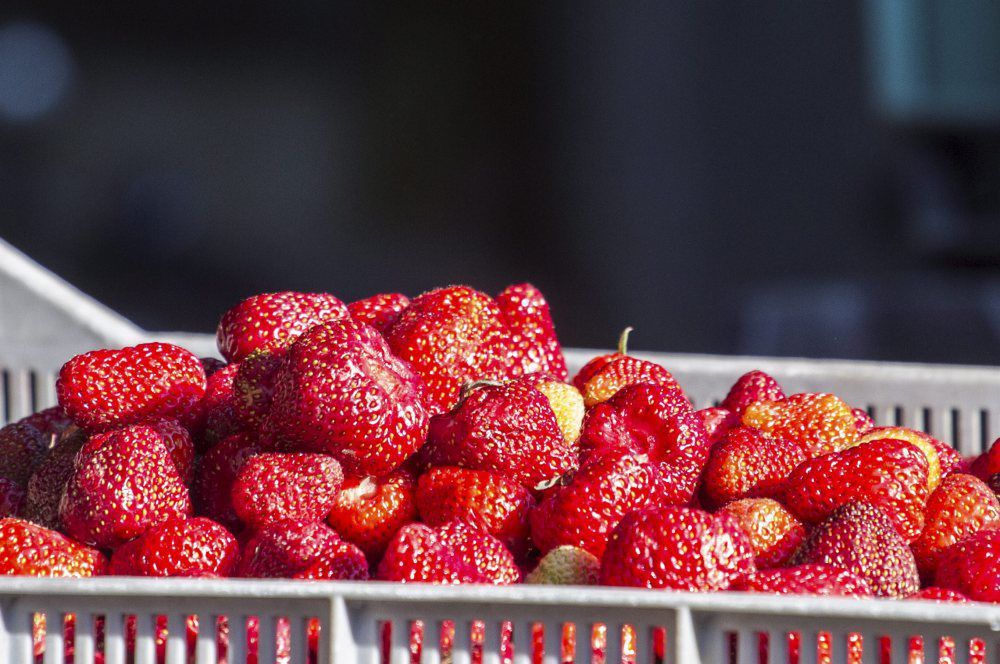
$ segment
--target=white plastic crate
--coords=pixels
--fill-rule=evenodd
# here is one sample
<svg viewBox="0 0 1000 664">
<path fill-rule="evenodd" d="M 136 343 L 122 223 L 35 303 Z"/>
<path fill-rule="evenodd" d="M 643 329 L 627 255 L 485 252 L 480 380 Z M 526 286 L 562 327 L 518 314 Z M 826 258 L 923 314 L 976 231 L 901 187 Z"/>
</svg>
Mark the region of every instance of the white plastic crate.
<svg viewBox="0 0 1000 664">
<path fill-rule="evenodd" d="M 245 663 L 247 653 L 247 617 L 259 618 L 259 662 L 307 662 L 307 620 L 319 622 L 318 662 L 667 662 L 680 664 L 803 662 L 1000 662 L 1000 606 L 755 595 L 742 593 L 695 594 L 610 588 L 441 586 L 343 582 L 99 578 L 69 579 L 0 578 L 0 664 L 33 663 L 38 652 L 36 614 L 45 614 L 44 663 L 63 663 L 69 635 L 77 664 L 93 664 L 98 653 L 107 664 L 156 662 L 156 616 L 166 616 L 166 663 Z M 979 453 L 1000 431 L 1000 371 L 996 368 L 635 353 L 663 363 L 700 407 L 720 398 L 739 374 L 758 367 L 774 375 L 789 392 L 834 391 L 853 405 L 868 408 L 879 424 L 903 424 L 929 431 L 967 454 Z M 0 243 L 0 421 L 11 420 L 54 403 L 53 376 L 68 355 L 101 346 L 120 346 L 152 338 L 167 338 L 203 354 L 211 353 L 212 337 L 146 334 Z M 189 648 L 184 630 L 185 616 L 197 615 L 201 624 L 194 648 Z M 125 617 L 136 616 L 135 652 L 125 646 Z M 566 354 L 573 371 L 598 351 L 571 350 Z M 224 615 L 228 622 L 228 638 L 217 634 L 215 619 Z M 60 626 L 67 614 L 74 614 L 76 628 L 65 635 Z M 94 617 L 103 616 L 103 646 L 95 638 Z M 573 652 L 566 651 L 564 635 L 574 630 Z M 216 645 L 227 642 L 225 660 Z"/>
</svg>

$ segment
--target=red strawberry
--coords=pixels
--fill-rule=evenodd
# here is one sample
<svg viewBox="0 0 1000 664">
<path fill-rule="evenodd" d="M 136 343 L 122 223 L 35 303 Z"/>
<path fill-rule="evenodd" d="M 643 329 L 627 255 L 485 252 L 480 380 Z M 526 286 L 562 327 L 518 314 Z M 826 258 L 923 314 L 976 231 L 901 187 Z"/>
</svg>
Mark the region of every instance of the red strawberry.
<svg viewBox="0 0 1000 664">
<path fill-rule="evenodd" d="M 65 486 L 73 472 L 75 459 L 87 439 L 83 431 L 78 429 L 73 432 L 68 432 L 62 436 L 43 459 L 28 482 L 24 508 L 24 514 L 26 518 L 45 527 L 55 529 L 61 528 L 61 521 L 59 517 L 59 506 Z"/>
<path fill-rule="evenodd" d="M 46 454 L 49 444 L 48 437 L 32 425 L 21 422 L 16 422 L 0 428 L 0 477 L 4 477 L 22 486 L 26 484 L 37 466 Z"/>
<path fill-rule="evenodd" d="M 100 429 L 142 423 L 161 418 L 179 419 L 187 425 L 198 412 L 197 405 L 205 393 L 206 379 L 200 360 L 188 351 L 173 345 L 161 343 L 148 343 L 119 350 L 97 350 L 75 356 L 62 367 L 57 383 L 59 404 L 78 426 L 89 429 Z"/>
<path fill-rule="evenodd" d="M 734 384 L 720 406 L 729 410 L 741 416 L 749 405 L 761 401 L 779 401 L 787 397 L 778 382 L 768 374 L 759 370 L 753 370 L 741 376 Z"/>
<path fill-rule="evenodd" d="M 7 517 L 18 516 L 22 513 L 25 502 L 25 490 L 24 486 L 5 477 L 0 477 L 0 517 Z"/>
<path fill-rule="evenodd" d="M 207 380 L 205 395 L 200 405 L 202 416 L 195 441 L 201 452 L 227 437 L 241 431 L 244 427 L 243 421 L 239 413 L 236 394 L 234 390 L 234 380 L 240 368 L 240 363 L 226 365 L 209 376 Z"/>
<path fill-rule="evenodd" d="M 38 430 L 47 437 L 53 434 L 60 434 L 68 428 L 73 422 L 66 414 L 60 406 L 55 406 L 39 411 L 19 420 L 20 423 L 32 426 Z"/>
<path fill-rule="evenodd" d="M 60 508 L 60 517 L 67 534 L 82 542 L 111 549 L 140 535 L 153 526 L 171 519 L 189 516 L 191 509 L 189 494 L 159 434 L 149 426 L 133 426 L 96 435 L 87 443 L 92 452 L 80 451 L 74 470 L 66 485 Z"/>
<path fill-rule="evenodd" d="M 178 472 L 185 484 L 190 484 L 193 477 L 195 452 L 193 440 L 188 430 L 175 420 L 163 419 L 147 424 L 160 435 L 171 457 Z"/>
<path fill-rule="evenodd" d="M 557 337 L 547 301 L 539 290 L 529 283 L 510 285 L 498 295 L 496 300 L 511 334 L 513 371 L 515 375 L 539 372 L 547 374 L 559 380 L 566 380 L 568 373 L 564 357 Z"/>
<path fill-rule="evenodd" d="M 794 514 L 807 523 L 816 523 L 827 517 L 837 508 L 852 501 L 863 500 L 883 509 L 906 540 L 911 541 L 919 535 L 924 523 L 923 512 L 927 497 L 927 457 L 919 449 L 908 443 L 897 440 L 878 440 L 812 459 L 798 466 L 789 477 L 785 497 L 785 504 Z"/>
<path fill-rule="evenodd" d="M 974 460 L 969 470 L 970 473 L 975 475 L 984 481 L 988 482 L 992 476 L 1000 473 L 1000 438 L 998 438 L 987 451 Z"/>
<path fill-rule="evenodd" d="M 496 474 L 485 471 L 445 466 L 430 469 L 419 478 L 416 495 L 416 503 L 421 519 L 430 526 L 442 526 L 455 521 L 462 521 L 480 526 L 490 534 L 505 542 L 512 551 L 524 551 L 529 533 L 528 515 L 535 502 L 529 491 L 519 484 Z"/>
<path fill-rule="evenodd" d="M 931 492 L 939 485 L 941 478 L 941 468 L 938 447 L 933 443 L 944 444 L 936 441 L 926 433 L 903 427 L 875 427 L 859 437 L 853 445 L 857 445 L 875 440 L 886 439 L 892 439 L 905 441 L 920 449 L 927 456 L 928 466 L 928 488 Z"/>
<path fill-rule="evenodd" d="M 911 551 L 885 512 L 871 504 L 863 502 L 850 502 L 840 507 L 814 529 L 805 543 L 792 560 L 793 564 L 813 563 L 829 565 L 847 570 L 866 580 L 876 596 L 903 597 L 917 591 L 920 586 L 916 563 Z"/>
<path fill-rule="evenodd" d="M 365 553 L 369 560 L 376 561 L 382 557 L 389 542 L 400 528 L 417 519 L 416 495 L 416 481 L 410 473 L 401 468 L 382 478 L 371 477 L 347 477 L 326 520 L 336 530 L 343 539 L 356 545 Z"/>
<path fill-rule="evenodd" d="M 598 557 L 602 556 L 609 534 L 627 513 L 662 503 L 666 485 L 659 468 L 641 456 L 620 453 L 591 459 L 577 472 L 569 483 L 546 496 L 530 515 L 531 534 L 535 545 L 543 553 L 562 545 L 572 545 L 586 550 Z"/>
<path fill-rule="evenodd" d="M 610 538 L 602 560 L 600 580 L 605 585 L 701 591 L 725 590 L 733 583 L 754 573 L 753 553 L 744 533 L 731 516 L 723 513 L 713 515 L 701 510 L 682 507 L 659 507 L 629 513 L 615 529 Z"/>
<path fill-rule="evenodd" d="M 709 445 L 713 446 L 724 439 L 729 430 L 740 425 L 740 416 L 727 409 L 719 407 L 711 407 L 695 411 L 701 418 L 707 434 Z"/>
<path fill-rule="evenodd" d="M 384 335 L 399 316 L 410 304 L 409 297 L 400 293 L 382 293 L 360 300 L 351 303 L 347 305 L 350 314 L 356 321 L 369 325 Z"/>
<path fill-rule="evenodd" d="M 992 490 L 975 476 L 963 474 L 952 474 L 946 478 L 927 500 L 925 512 L 925 526 L 919 537 L 913 542 L 912 546 L 922 577 L 928 579 L 933 578 L 940 552 L 949 546 L 980 530 L 1000 528 L 1000 502 Z"/>
<path fill-rule="evenodd" d="M 441 584 L 476 583 L 489 583 L 487 579 L 468 561 L 459 556 L 451 545 L 442 540 L 437 530 L 422 524 L 413 523 L 401 528 L 391 540 L 377 570 L 376 578 L 387 581 L 432 583 Z"/>
<path fill-rule="evenodd" d="M 858 408 L 853 408 L 852 413 L 855 419 L 855 427 L 859 435 L 864 435 L 876 426 L 873 419 L 865 410 Z"/>
<path fill-rule="evenodd" d="M 337 457 L 348 472 L 357 475 L 383 475 L 393 470 L 421 446 L 427 434 L 428 418 L 422 402 L 422 387 L 419 379 L 407 365 L 393 356 L 381 335 L 372 328 L 348 318 L 316 326 L 297 340 L 288 351 L 279 371 L 268 426 L 277 436 L 287 438 L 301 449 L 331 454 Z"/>
<path fill-rule="evenodd" d="M 768 498 L 748 498 L 729 503 L 720 510 L 734 517 L 747 536 L 754 554 L 757 568 L 762 569 L 784 566 L 808 535 L 804 525 L 776 501 Z"/>
<path fill-rule="evenodd" d="M 806 459 L 806 455 L 798 444 L 779 438 L 772 437 L 756 429 L 739 427 L 729 431 L 725 440 L 713 447 L 702 477 L 702 496 L 707 506 L 720 506 L 734 500 L 753 497 L 782 497 L 788 478 L 794 469 Z"/>
<path fill-rule="evenodd" d="M 392 352 L 410 365 L 427 386 L 426 404 L 431 416 L 443 413 L 452 408 L 458 400 L 460 389 L 465 383 L 478 380 L 502 380 L 509 377 L 510 333 L 496 302 L 489 296 L 465 286 L 453 286 L 427 292 L 415 298 L 386 334 Z"/>
<path fill-rule="evenodd" d="M 249 434 L 236 434 L 228 437 L 208 450 L 200 461 L 192 487 L 192 496 L 198 514 L 207 516 L 232 530 L 240 528 L 240 521 L 233 508 L 232 495 L 232 487 L 240 470 L 248 458 L 263 451 L 255 437 Z"/>
<path fill-rule="evenodd" d="M 792 395 L 777 401 L 758 401 L 747 406 L 742 415 L 742 424 L 763 430 L 776 437 L 783 438 L 799 443 L 810 456 L 816 456 L 843 449 L 854 443 L 857 437 L 853 413 L 848 405 L 834 395 L 806 393 Z"/>
<path fill-rule="evenodd" d="M 176 519 L 155 526 L 136 539 L 127 543 L 115 551 L 110 562 L 110 573 L 119 575 L 142 576 L 223 577 L 232 574 L 238 559 L 239 547 L 235 538 L 220 524 L 202 517 L 187 519 Z"/>
<path fill-rule="evenodd" d="M 760 571 L 737 585 L 735 589 L 753 592 L 783 594 L 805 594 L 856 597 L 867 597 L 873 595 L 870 587 L 864 579 L 849 571 L 822 564 L 805 564 L 793 567 Z"/>
<path fill-rule="evenodd" d="M 907 599 L 953 602 L 964 603 L 970 601 L 966 596 L 956 591 L 944 588 L 933 586 L 929 586 L 909 596 Z"/>
<path fill-rule="evenodd" d="M 319 521 L 328 516 L 344 478 L 338 461 L 329 455 L 301 453 L 264 453 L 249 457 L 240 469 L 232 488 L 232 501 L 236 514 L 249 526 L 257 528 L 276 521 L 295 519 Z"/>
<path fill-rule="evenodd" d="M 255 578 L 297 578 L 363 580 L 368 578 L 368 566 L 363 554 L 357 547 L 342 541 L 336 533 L 322 522 L 292 519 L 270 523 L 257 532 L 245 545 L 239 565 L 239 576 Z"/>
<path fill-rule="evenodd" d="M 272 404 L 278 373 L 282 365 L 284 352 L 257 351 L 251 354 L 238 363 L 238 368 L 233 377 L 232 388 L 234 400 L 234 407 L 237 419 L 242 425 L 251 429 L 258 429 L 264 424 Z"/>
<path fill-rule="evenodd" d="M 596 357 L 585 364 L 574 378 L 573 383 L 584 397 L 585 405 L 589 408 L 612 397 L 623 387 L 639 383 L 647 383 L 664 386 L 682 393 L 681 389 L 669 371 L 656 363 L 636 358 L 627 354 L 627 341 L 632 328 L 624 329 L 619 340 L 617 352 Z"/>
<path fill-rule="evenodd" d="M 494 472 L 531 488 L 560 476 L 574 468 L 576 464 L 575 447 L 566 443 L 555 414 L 547 398 L 524 378 L 499 385 L 477 384 L 452 412 L 432 418 L 427 443 L 422 452 L 427 462 L 433 465 L 451 465 Z"/>
<path fill-rule="evenodd" d="M 928 436 L 931 445 L 937 450 L 941 476 L 942 478 L 958 471 L 963 459 L 959 452 L 948 444 L 936 438 Z"/>
<path fill-rule="evenodd" d="M 451 548 L 455 555 L 469 564 L 489 583 L 497 585 L 508 585 L 520 582 L 522 575 L 514 560 L 513 556 L 501 541 L 478 527 L 461 522 L 455 522 L 435 529 L 439 540 Z"/>
<path fill-rule="evenodd" d="M 87 577 L 104 574 L 107 562 L 101 552 L 68 539 L 60 533 L 17 518 L 0 518 L 0 575 L 18 575 L 52 577 Z"/>
<path fill-rule="evenodd" d="M 313 326 L 331 320 L 349 317 L 347 307 L 335 296 L 325 293 L 301 293 L 288 291 L 255 295 L 240 302 L 223 315 L 217 328 L 217 344 L 224 358 L 231 362 L 239 362 L 255 351 L 276 351 L 287 347 L 300 335 Z"/>
<path fill-rule="evenodd" d="M 977 532 L 952 545 L 940 553 L 937 571 L 935 578 L 935 585 L 960 592 L 973 601 L 992 602 L 1000 602 L 1000 529 L 990 529 Z"/>
</svg>

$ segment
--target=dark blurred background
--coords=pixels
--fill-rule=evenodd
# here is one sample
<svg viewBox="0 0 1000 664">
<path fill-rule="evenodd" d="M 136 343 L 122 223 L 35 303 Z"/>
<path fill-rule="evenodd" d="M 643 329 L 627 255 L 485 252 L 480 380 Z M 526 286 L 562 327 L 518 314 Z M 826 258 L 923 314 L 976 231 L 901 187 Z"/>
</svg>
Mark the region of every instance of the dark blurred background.
<svg viewBox="0 0 1000 664">
<path fill-rule="evenodd" d="M 1000 347 L 1000 2 L 953 1 L 618 3 L 349 3 L 291 0 L 281 3 L 77 2 L 9 0 L 0 7 L 0 236 L 146 328 L 211 331 L 224 308 L 257 290 L 330 290 L 347 301 L 388 289 L 412 293 L 462 281 L 493 292 L 514 281 L 531 280 L 548 294 L 564 344 L 608 347 L 624 324 L 635 325 L 634 345 L 659 350 L 999 363 Z"/>
</svg>

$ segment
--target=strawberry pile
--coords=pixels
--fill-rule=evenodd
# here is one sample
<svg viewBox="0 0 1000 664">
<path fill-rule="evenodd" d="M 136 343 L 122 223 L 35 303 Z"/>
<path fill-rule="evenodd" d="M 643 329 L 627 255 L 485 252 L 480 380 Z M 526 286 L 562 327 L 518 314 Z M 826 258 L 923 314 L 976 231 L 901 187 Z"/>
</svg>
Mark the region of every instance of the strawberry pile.
<svg viewBox="0 0 1000 664">
<path fill-rule="evenodd" d="M 0 574 L 68 577 L 101 575 L 230 577 L 499 584 L 589 584 L 697 591 L 738 591 L 1000 602 L 1000 441 L 979 458 L 965 459 L 929 434 L 901 427 L 875 427 L 869 416 L 830 393 L 787 394 L 770 375 L 757 370 L 740 377 L 719 406 L 697 410 L 666 367 L 628 355 L 624 335 L 619 351 L 593 358 L 570 380 L 548 306 L 538 289 L 520 283 L 493 297 L 465 286 L 440 288 L 411 299 L 393 292 L 346 304 L 332 295 L 287 292 L 253 296 L 223 314 L 216 333 L 222 360 L 200 358 L 165 342 L 80 354 L 64 364 L 57 383 L 58 405 L 0 429 Z"/>
</svg>

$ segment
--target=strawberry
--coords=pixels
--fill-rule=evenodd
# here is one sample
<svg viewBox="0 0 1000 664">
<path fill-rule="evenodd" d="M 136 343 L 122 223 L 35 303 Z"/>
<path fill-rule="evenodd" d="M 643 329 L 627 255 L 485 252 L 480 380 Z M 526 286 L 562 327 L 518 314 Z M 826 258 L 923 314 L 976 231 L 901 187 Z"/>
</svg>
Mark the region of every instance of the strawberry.
<svg viewBox="0 0 1000 664">
<path fill-rule="evenodd" d="M 290 519 L 318 521 L 326 518 L 334 504 L 343 479 L 341 467 L 335 458 L 327 455 L 303 453 L 263 453 L 251 456 L 242 465 L 232 486 L 232 505 L 238 517 L 250 527 L 257 528 L 278 521 Z"/>
<path fill-rule="evenodd" d="M 224 577 L 232 574 L 238 560 L 239 548 L 235 537 L 220 524 L 203 517 L 171 520 L 153 527 L 137 538 L 118 548 L 111 557 L 109 573 L 118 575 L 141 576 Z"/>
<path fill-rule="evenodd" d="M 917 591 L 920 586 L 916 563 L 911 551 L 885 512 L 872 504 L 863 502 L 850 502 L 837 509 L 811 532 L 810 536 L 792 559 L 792 564 L 824 564 L 850 571 L 866 581 L 876 596 L 903 597 Z"/>
<path fill-rule="evenodd" d="M 787 397 L 778 382 L 768 374 L 759 370 L 753 370 L 741 376 L 734 384 L 720 406 L 738 415 L 742 416 L 747 407 L 754 403 L 762 401 L 779 401 Z"/>
<path fill-rule="evenodd" d="M 849 571 L 824 564 L 805 564 L 792 567 L 760 571 L 741 582 L 733 589 L 755 592 L 781 594 L 805 594 L 854 597 L 867 597 L 873 595 L 870 587 L 864 579 Z"/>
<path fill-rule="evenodd" d="M 597 585 L 600 569 L 600 560 L 590 553 L 577 547 L 567 545 L 557 547 L 551 550 L 541 558 L 534 570 L 526 576 L 525 582 L 529 584 L 570 585 Z"/>
<path fill-rule="evenodd" d="M 903 441 L 889 439 L 874 441 L 806 461 L 794 470 L 788 480 L 784 501 L 791 512 L 808 524 L 817 523 L 827 517 L 837 508 L 852 501 L 863 500 L 883 509 L 903 537 L 908 541 L 915 539 L 922 529 L 924 520 L 923 512 L 927 497 L 927 458 L 921 450 Z"/>
<path fill-rule="evenodd" d="M 383 293 L 350 303 L 347 307 L 351 315 L 357 322 L 366 324 L 385 334 L 399 316 L 410 304 L 409 298 L 401 293 Z"/>
<path fill-rule="evenodd" d="M 254 436 L 245 433 L 231 435 L 209 449 L 201 459 L 192 486 L 192 496 L 197 513 L 208 517 L 233 530 L 240 528 L 240 520 L 234 510 L 232 498 L 232 488 L 239 472 L 248 458 L 262 452 L 262 448 Z"/>
<path fill-rule="evenodd" d="M 964 603 L 970 601 L 966 596 L 956 591 L 935 586 L 929 586 L 907 597 L 907 599 L 916 600 L 925 600 Z"/>
<path fill-rule="evenodd" d="M 234 390 L 234 380 L 241 366 L 240 362 L 226 365 L 208 376 L 205 395 L 200 405 L 202 414 L 195 439 L 199 451 L 203 451 L 227 437 L 241 431 L 244 427 L 243 421 L 239 413 L 236 394 Z"/>
<path fill-rule="evenodd" d="M 402 527 L 391 540 L 377 570 L 376 579 L 388 581 L 445 584 L 474 583 L 490 583 L 472 562 L 464 558 L 447 542 L 440 536 L 439 531 L 423 524 L 414 523 Z"/>
<path fill-rule="evenodd" d="M 502 542 L 477 526 L 461 522 L 454 522 L 435 529 L 439 540 L 451 549 L 457 557 L 471 565 L 486 582 L 498 585 L 508 585 L 520 582 L 522 575 L 511 553 Z"/>
<path fill-rule="evenodd" d="M 335 532 L 322 522 L 296 519 L 271 522 L 259 530 L 244 546 L 238 569 L 238 575 L 253 578 L 293 578 L 363 580 L 368 579 L 368 566 L 363 553 L 355 546 L 341 540 Z"/>
<path fill-rule="evenodd" d="M 1000 438 L 998 438 L 986 452 L 976 458 L 969 469 L 970 473 L 975 475 L 984 481 L 989 482 L 992 476 L 1000 473 Z"/>
<path fill-rule="evenodd" d="M 849 406 L 834 395 L 806 393 L 792 395 L 778 401 L 758 401 L 747 406 L 742 415 L 742 424 L 756 428 L 776 437 L 783 438 L 799 443 L 809 456 L 813 457 L 843 449 L 854 443 L 857 437 L 853 414 Z"/>
<path fill-rule="evenodd" d="M 619 339 L 617 352 L 596 357 L 583 366 L 573 380 L 573 384 L 582 393 L 587 409 L 607 400 L 616 394 L 621 388 L 638 383 L 648 383 L 665 387 L 684 394 L 670 372 L 656 363 L 636 358 L 627 354 L 627 343 L 632 327 L 625 329 Z"/>
<path fill-rule="evenodd" d="M 61 407 L 57 405 L 34 413 L 18 421 L 21 423 L 32 426 L 38 430 L 47 438 L 54 434 L 61 434 L 72 424 L 72 420 L 68 417 Z"/>
<path fill-rule="evenodd" d="M 0 575 L 17 575 L 51 577 L 88 577 L 103 574 L 108 563 L 100 551 L 70 540 L 60 533 L 18 518 L 2 518 L 0 522 Z"/>
<path fill-rule="evenodd" d="M 945 478 L 940 485 L 928 498 L 925 511 L 925 525 L 919 537 L 911 544 L 922 578 L 928 579 L 933 578 L 940 552 L 949 546 L 980 530 L 1000 528 L 1000 503 L 991 488 L 973 475 L 953 474 Z"/>
<path fill-rule="evenodd" d="M 935 585 L 962 593 L 973 601 L 992 602 L 1000 602 L 1000 529 L 990 529 L 977 532 L 950 546 L 941 552 L 935 577 Z"/>
<path fill-rule="evenodd" d="M 39 429 L 22 421 L 13 423 L 0 428 L 0 476 L 8 479 L 19 485 L 23 486 L 27 483 L 35 469 L 45 455 L 48 449 L 49 440 Z"/>
<path fill-rule="evenodd" d="M 754 573 L 753 553 L 744 533 L 731 516 L 723 513 L 713 515 L 698 509 L 671 506 L 645 509 L 627 514 L 612 533 L 602 560 L 600 575 L 601 583 L 606 585 L 673 589 L 691 591 L 709 591 L 724 590 L 741 579 Z"/>
<path fill-rule="evenodd" d="M 727 432 L 731 429 L 740 425 L 740 417 L 735 413 L 727 409 L 719 407 L 711 407 L 696 411 L 696 414 L 700 416 L 706 431 L 708 441 L 710 446 L 713 446 L 725 439 Z"/>
<path fill-rule="evenodd" d="M 561 346 L 557 338 L 548 303 L 540 291 L 528 282 L 509 286 L 497 296 L 496 301 L 504 320 L 511 332 L 512 368 L 514 375 L 538 372 L 548 374 L 559 380 L 567 380 L 568 372 Z"/>
<path fill-rule="evenodd" d="M 853 408 L 852 411 L 855 421 L 855 427 L 858 435 L 863 435 L 872 430 L 875 426 L 874 420 L 867 411 L 859 408 Z"/>
<path fill-rule="evenodd" d="M 529 488 L 554 479 L 572 470 L 576 464 L 575 448 L 566 442 L 554 412 L 546 396 L 524 379 L 518 379 L 500 385 L 476 383 L 451 413 L 432 417 L 427 444 L 421 453 L 430 465 L 450 465 L 489 471 L 511 479 Z"/>
<path fill-rule="evenodd" d="M 210 378 L 215 373 L 229 365 L 225 361 L 214 357 L 200 357 L 199 359 L 206 374 L 206 378 Z"/>
<path fill-rule="evenodd" d="M 858 445 L 875 440 L 886 439 L 892 439 L 905 441 L 920 449 L 927 456 L 928 466 L 928 491 L 933 491 L 939 484 L 942 476 L 940 458 L 933 438 L 925 433 L 903 427 L 875 427 L 859 437 L 853 445 Z"/>
<path fill-rule="evenodd" d="M 23 512 L 26 492 L 24 486 L 16 482 L 5 477 L 0 477 L 0 518 L 18 516 Z"/>
<path fill-rule="evenodd" d="M 205 394 L 206 378 L 201 362 L 187 350 L 166 343 L 148 343 L 119 350 L 97 350 L 75 356 L 61 368 L 56 388 L 60 405 L 78 426 L 87 429 L 99 429 L 143 423 L 161 418 L 179 419 L 187 425 L 198 412 L 197 405 Z"/>
<path fill-rule="evenodd" d="M 87 437 L 82 430 L 77 430 L 62 435 L 55 445 L 42 460 L 28 482 L 25 499 L 24 514 L 26 518 L 45 527 L 55 529 L 61 528 L 61 521 L 59 517 L 59 506 L 65 486 L 73 472 L 75 460 Z"/>
<path fill-rule="evenodd" d="M 580 436 L 585 412 L 583 397 L 575 387 L 567 383 L 553 379 L 545 374 L 526 374 L 521 380 L 528 381 L 540 392 L 546 397 L 555 415 L 560 430 L 566 443 L 570 445 L 575 445 Z"/>
<path fill-rule="evenodd" d="M 236 419 L 245 427 L 255 430 L 260 428 L 264 423 L 270 410 L 276 386 L 277 376 L 282 364 L 283 352 L 255 351 L 238 363 L 238 368 L 233 376 L 232 387 Z"/>
<path fill-rule="evenodd" d="M 191 509 L 189 494 L 160 435 L 149 426 L 132 426 L 93 436 L 87 445 L 92 451 L 80 450 L 75 467 L 66 485 L 60 507 L 60 518 L 67 534 L 82 542 L 106 548 L 113 548 L 140 535 L 153 526 L 171 519 L 189 516 Z"/>
<path fill-rule="evenodd" d="M 313 326 L 331 320 L 349 317 L 347 307 L 335 296 L 325 293 L 302 293 L 290 291 L 255 295 L 242 301 L 227 311 L 222 317 L 217 329 L 217 344 L 222 355 L 228 362 L 239 362 L 255 351 L 279 351 L 287 347 L 300 335 Z"/>
<path fill-rule="evenodd" d="M 929 437 L 929 441 L 937 452 L 939 462 L 941 478 L 943 478 L 957 471 L 964 460 L 959 452 L 948 444 L 933 437 Z"/>
<path fill-rule="evenodd" d="M 452 286 L 427 292 L 415 298 L 387 332 L 386 337 L 393 354 L 409 364 L 426 385 L 426 406 L 431 415 L 441 414 L 451 409 L 458 400 L 460 389 L 465 383 L 478 380 L 505 380 L 510 374 L 508 365 L 511 351 L 510 332 L 495 301 L 487 295 L 466 286 Z"/>
<path fill-rule="evenodd" d="M 163 419 L 148 423 L 149 427 L 155 430 L 160 436 L 171 457 L 178 472 L 185 484 L 190 484 L 193 478 L 195 453 L 193 440 L 188 430 L 175 420 Z"/>
<path fill-rule="evenodd" d="M 747 536 L 754 554 L 757 568 L 762 569 L 784 566 L 808 535 L 804 525 L 777 501 L 767 498 L 748 498 L 728 503 L 721 511 L 733 516 Z"/>
<path fill-rule="evenodd" d="M 372 562 L 379 560 L 396 531 L 417 519 L 416 491 L 417 483 L 409 472 L 400 468 L 383 477 L 346 477 L 326 521 L 347 541 L 358 546 Z"/>
<path fill-rule="evenodd" d="M 720 506 L 734 500 L 755 497 L 780 497 L 784 492 L 789 475 L 801 463 L 806 460 L 806 455 L 798 444 L 784 439 L 773 437 L 759 430 L 746 427 L 730 429 L 725 440 L 713 447 L 702 477 L 702 499 L 707 506 Z"/>
<path fill-rule="evenodd" d="M 338 458 L 348 472 L 357 475 L 383 475 L 393 470 L 422 445 L 427 433 L 428 417 L 422 401 L 422 385 L 409 366 L 392 355 L 383 337 L 375 329 L 347 318 L 316 326 L 297 340 L 288 351 L 276 378 L 276 388 L 267 426 L 278 436 L 289 439 L 300 449 L 331 454 Z"/>
<path fill-rule="evenodd" d="M 562 545 L 572 545 L 584 549 L 599 558 L 603 553 L 610 533 L 627 513 L 662 503 L 666 485 L 659 467 L 640 455 L 618 453 L 590 459 L 575 475 L 569 483 L 546 496 L 529 515 L 532 538 L 536 547 L 543 553 Z"/>
<path fill-rule="evenodd" d="M 432 468 L 419 478 L 416 493 L 416 503 L 421 519 L 430 526 L 442 526 L 454 521 L 462 521 L 477 525 L 507 544 L 514 551 L 526 550 L 529 529 L 527 517 L 535 502 L 529 491 L 519 484 L 500 475 L 484 471 L 447 466 Z"/>
</svg>

